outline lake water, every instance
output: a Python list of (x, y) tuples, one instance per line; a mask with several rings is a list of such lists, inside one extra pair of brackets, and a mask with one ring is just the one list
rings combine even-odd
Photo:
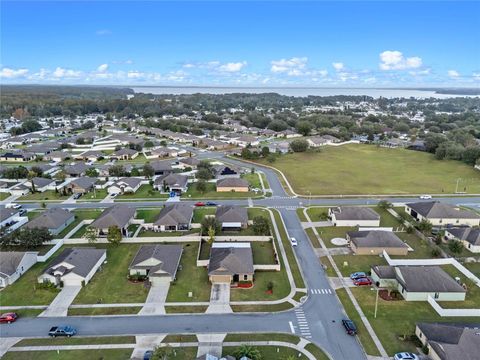
[(243, 87), (155, 87), (131, 87), (135, 93), (147, 93), (159, 95), (168, 94), (176, 95), (201, 93), (212, 94), (247, 93), (257, 94), (260, 93), (277, 93), (282, 95), (298, 97), (313, 96), (355, 95), (363, 95), (375, 98), (383, 97), (388, 98), (408, 98), (412, 97), (419, 98), (427, 98), (431, 97), (440, 99), (445, 98), (464, 96), (462, 95), (438, 94), (433, 91), (427, 90), (403, 89), (389, 89), (367, 88), (292, 88), (294, 87), (286, 88), (277, 87), (267, 88)]

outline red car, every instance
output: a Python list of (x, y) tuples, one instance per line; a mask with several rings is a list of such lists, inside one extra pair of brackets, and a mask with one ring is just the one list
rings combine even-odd
[(0, 316), (0, 323), (11, 323), (16, 321), (18, 317), (19, 316), (15, 313), (5, 313)]
[(372, 281), (368, 278), (359, 278), (353, 282), (355, 286), (359, 286), (372, 285)]
[(203, 202), (198, 202), (194, 204), (196, 205), (194, 206), (198, 207), (201, 207), (207, 205)]

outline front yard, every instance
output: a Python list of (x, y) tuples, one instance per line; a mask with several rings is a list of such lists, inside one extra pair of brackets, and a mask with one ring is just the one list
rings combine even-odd
[(56, 190), (48, 190), (43, 192), (29, 193), (17, 199), (20, 201), (63, 201), (69, 198), (70, 196), (71, 195), (63, 196), (60, 191), (56, 192), (54, 191)]
[(241, 198), (258, 197), (263, 194), (257, 194), (251, 191), (247, 192), (216, 192), (216, 184), (208, 182), (206, 185), (206, 191), (202, 193), (197, 190), (195, 183), (189, 185), (188, 191), (182, 194), (182, 198), (187, 199), (189, 198), (194, 199), (222, 199), (224, 198), (229, 199), (234, 198), (236, 199)]
[(91, 191), (81, 196), (77, 201), (78, 202), (100, 201), (102, 201), (108, 194), (108, 193), (106, 189), (95, 189), (95, 191)]
[[(91, 219), (95, 219), (101, 214), (101, 210), (97, 210), (93, 209), (95, 210), (75, 210), (74, 212), (75, 216), (75, 220), (57, 235), (56, 238), (63, 238), (81, 222), (81, 221)], [(78, 236), (78, 230), (77, 233), (72, 237), (80, 237), (82, 236)]]
[(121, 200), (145, 199), (149, 200), (154, 199), (166, 199), (170, 196), (167, 194), (163, 194), (153, 188), (153, 186), (149, 184), (145, 184), (140, 186), (140, 188), (134, 193), (126, 193), (117, 195), (115, 199), (117, 200)]

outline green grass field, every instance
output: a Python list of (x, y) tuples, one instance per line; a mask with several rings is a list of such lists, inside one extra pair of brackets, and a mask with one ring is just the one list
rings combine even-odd
[(11, 196), (11, 194), (6, 192), (0, 192), (0, 201), (2, 201), (6, 199)]
[(43, 201), (45, 200), (50, 201), (63, 201), (69, 198), (70, 195), (65, 196), (60, 193), (62, 192), (56, 192), (53, 190), (48, 190), (43, 192), (29, 193), (26, 195), (22, 196), (17, 200), (22, 201)]
[[(66, 360), (89, 359), (115, 360), (124, 359), (129, 359), (132, 353), (132, 349), (103, 349), (99, 350), (74, 350), (56, 351), (39, 351), (17, 352), (8, 352), (1, 358), (4, 360), (29, 360), (33, 359), (38, 360)], [(177, 359), (185, 359), (183, 358), (174, 358)]]
[[(290, 357), (301, 360), (305, 360), (308, 358), (304, 355), (298, 356), (299, 352), (294, 349), (289, 348), (285, 347), (269, 346), (260, 346), (256, 347), (259, 351), (261, 355), (261, 359), (286, 359)], [(229, 355), (234, 356), (239, 349), (238, 347), (223, 347), (223, 351), (222, 356), (226, 356)], [(277, 347), (280, 350), (277, 353)]]
[(120, 200), (143, 199), (164, 199), (168, 198), (168, 194), (163, 194), (158, 191), (154, 189), (152, 185), (147, 184), (145, 185), (141, 185), (139, 189), (134, 193), (128, 193), (122, 194), (117, 196), (116, 199)]
[(251, 191), (247, 192), (217, 192), (215, 183), (207, 183), (207, 190), (202, 193), (197, 190), (195, 184), (191, 184), (188, 189), (189, 190), (182, 195), (182, 199), (216, 199), (241, 198), (258, 197), (262, 195), (261, 192), (257, 194)]
[(466, 186), (466, 193), (480, 193), (480, 173), (472, 167), (457, 161), (437, 160), (430, 154), (402, 149), (395, 149), (379, 148), (369, 145), (357, 145), (353, 144), (337, 147), (323, 147), (320, 152), (311, 152), (290, 154), (279, 157), (273, 166), (282, 171), (287, 177), (295, 191), (300, 194), (309, 194), (309, 190), (315, 195), (338, 194), (348, 195), (363, 194), (407, 194), (430, 193), (434, 194), (449, 193), (454, 193), (458, 177), (462, 179), (459, 184), (459, 190), (463, 191)]

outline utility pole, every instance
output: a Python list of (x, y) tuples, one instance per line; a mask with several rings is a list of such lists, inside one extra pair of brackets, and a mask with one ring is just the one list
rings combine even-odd
[(456, 185), (455, 193), (458, 193), (458, 188), (459, 182), (461, 179), (462, 178), (457, 178)]

